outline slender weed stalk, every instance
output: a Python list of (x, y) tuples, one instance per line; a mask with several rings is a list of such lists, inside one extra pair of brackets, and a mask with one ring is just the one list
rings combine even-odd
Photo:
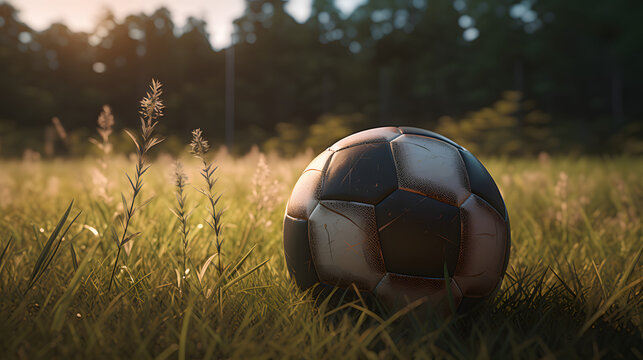
[(95, 145), (101, 151), (102, 155), (99, 161), (100, 169), (98, 170), (93, 178), (99, 189), (99, 196), (108, 201), (112, 200), (109, 194), (109, 182), (107, 174), (107, 160), (112, 151), (113, 147), (108, 137), (113, 133), (114, 119), (111, 109), (108, 105), (103, 105), (103, 109), (99, 116), (97, 121), (98, 125), (97, 129), (100, 139), (90, 138), (89, 141)]
[(255, 226), (263, 226), (268, 227), (273, 223), (268, 219), (278, 201), (274, 200), (278, 198), (279, 184), (277, 180), (271, 181), (271, 172), (266, 160), (266, 156), (262, 153), (259, 153), (259, 157), (256, 169), (251, 181), (252, 190), (249, 196), (250, 203), (254, 206), (249, 216)]
[(124, 245), (141, 233), (135, 233), (129, 234), (128, 231), (132, 218), (137, 210), (143, 207), (149, 203), (150, 199), (136, 206), (136, 200), (141, 191), (143, 184), (141, 178), (150, 166), (147, 154), (150, 149), (162, 141), (162, 140), (153, 136), (154, 129), (158, 123), (158, 119), (163, 116), (164, 105), (160, 97), (162, 94), (161, 83), (153, 79), (150, 88), (145, 97), (141, 100), (139, 113), (141, 122), (140, 141), (131, 132), (125, 131), (135, 144), (137, 151), (137, 156), (136, 171), (133, 181), (127, 173), (126, 175), (132, 189), (132, 194), (129, 204), (124, 196), (121, 192), (121, 197), (123, 202), (124, 216), (122, 220), (123, 231), (119, 241), (118, 237), (113, 238), (116, 242), (118, 249), (108, 288), (110, 292), (121, 251)]
[(260, 153), (255, 171), (251, 180), (251, 191), (248, 196), (250, 207), (248, 215), (250, 220), (245, 225), (239, 248), (244, 249), (250, 235), (257, 228), (268, 228), (273, 224), (269, 217), (274, 210), (276, 204), (280, 203), (279, 194), (280, 185), (277, 180), (271, 180), (271, 172), (266, 160), (266, 156), (262, 153)]
[(222, 255), (222, 247), (223, 241), (221, 217), (223, 212), (216, 207), (222, 195), (218, 194), (214, 191), (214, 187), (218, 179), (214, 175), (218, 167), (213, 166), (213, 163), (207, 161), (206, 156), (210, 149), (208, 142), (203, 137), (203, 133), (201, 129), (196, 129), (192, 131), (191, 152), (194, 156), (200, 159), (202, 163), (201, 175), (205, 181), (206, 187), (200, 188), (199, 192), (207, 198), (209, 203), (208, 213), (209, 217), (206, 221), (215, 234), (215, 244), (217, 252), (217, 271), (220, 276), (223, 274), (223, 267), (221, 259)]
[(70, 142), (67, 133), (60, 120), (57, 116), (52, 118), (52, 123), (54, 127), (57, 134), (64, 144), (68, 150), (70, 146)]
[(175, 179), (175, 186), (176, 204), (174, 209), (170, 209), (177, 218), (179, 223), (179, 229), (181, 236), (182, 244), (183, 266), (183, 274), (186, 275), (187, 269), (188, 250), (189, 244), (189, 236), (190, 230), (188, 221), (191, 214), (192, 210), (187, 210), (186, 205), (186, 198), (185, 187), (187, 184), (188, 179), (183, 169), (183, 164), (178, 160), (175, 165), (174, 177)]
[(111, 109), (109, 105), (103, 105), (102, 111), (99, 115), (97, 122), (98, 125), (97, 130), (100, 136), (100, 141), (93, 138), (90, 139), (90, 142), (94, 143), (102, 152), (104, 156), (108, 156), (112, 150), (112, 145), (109, 140), (109, 136), (113, 133), (113, 127), (115, 123), (113, 115)]
[[(56, 131), (53, 126), (47, 126), (45, 128), (43, 148), (44, 155), (47, 157), (54, 157), (55, 151)], [(30, 149), (26, 149), (23, 155), (24, 160), (32, 160), (33, 151)]]
[(212, 162), (207, 161), (206, 156), (210, 149), (208, 142), (203, 137), (203, 132), (199, 129), (195, 129), (192, 133), (193, 137), (191, 143), (191, 153), (196, 157), (200, 159), (202, 163), (202, 168), (200, 173), (205, 182), (206, 186), (197, 190), (208, 199), (208, 217), (206, 222), (214, 232), (215, 238), (216, 253), (208, 258), (197, 274), (200, 283), (203, 284), (203, 277), (210, 263), (216, 255), (217, 261), (216, 267), (219, 277), (213, 287), (205, 291), (206, 297), (209, 297), (213, 289), (216, 289), (220, 315), (223, 311), (223, 293), (232, 286), (245, 278), (265, 265), (270, 259), (265, 260), (252, 268), (242, 273), (240, 271), (243, 265), (257, 246), (254, 246), (244, 255), (239, 260), (231, 261), (228, 266), (224, 266), (222, 262), (222, 247), (223, 243), (222, 224), (221, 217), (224, 211), (217, 207), (222, 195), (215, 192), (214, 187), (219, 179), (214, 175), (218, 167), (214, 166)]

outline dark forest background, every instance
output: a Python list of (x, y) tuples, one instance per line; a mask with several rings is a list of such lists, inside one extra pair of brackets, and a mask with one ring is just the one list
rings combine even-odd
[[(309, 147), (316, 150), (353, 131), (385, 124), (415, 125), (440, 132), (480, 153), (498, 155), (553, 153), (643, 153), (643, 20), (643, 1), (633, 0), (453, 0), (369, 0), (349, 14), (342, 14), (331, 1), (313, 1), (310, 19), (299, 24), (284, 9), (284, 0), (247, 0), (246, 13), (235, 21), (234, 47), (234, 152), (242, 153), (255, 144), (290, 155)], [(150, 14), (134, 14), (119, 20), (107, 11), (92, 33), (74, 32), (59, 22), (38, 33), (20, 20), (19, 10), (8, 2), (0, 3), (0, 156), (19, 156), (26, 148), (41, 151), (55, 115), (70, 134), (61, 153), (81, 154), (91, 146), (86, 139), (94, 134), (95, 122), (103, 104), (113, 107), (117, 128), (137, 126), (137, 104), (152, 76), (165, 83), (166, 114), (159, 131), (170, 136), (165, 145), (169, 151), (184, 144), (193, 128), (202, 127), (213, 143), (226, 143), (226, 51), (213, 51), (203, 19), (189, 18), (185, 27), (177, 28), (170, 12), (163, 7)]]

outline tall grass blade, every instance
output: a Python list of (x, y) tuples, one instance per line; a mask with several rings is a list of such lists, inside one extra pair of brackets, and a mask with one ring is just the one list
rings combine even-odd
[(627, 282), (627, 281), (633, 272), (639, 262), (640, 259), (643, 252), (643, 247), (641, 247), (638, 251), (636, 255), (632, 257), (632, 259), (621, 276), (617, 286), (617, 290), (625, 286)]
[(154, 359), (157, 360), (164, 360), (169, 358), (173, 353), (179, 349), (179, 346), (176, 344), (172, 344), (169, 346)]
[(34, 239), (35, 239), (37, 244), (38, 244), (39, 249), (42, 250), (43, 246), (41, 243), (39, 234), (38, 230), (35, 225), (32, 225), (32, 230), (34, 235)]
[(245, 262), (249, 257), (256, 247), (256, 245), (254, 245), (236, 264), (232, 267), (230, 272), (230, 276), (234, 275), (238, 270)]
[(80, 215), (83, 212), (79, 212), (74, 219), (72, 219), (68, 226), (60, 236), (53, 250), (42, 268), (41, 272), (38, 276), (38, 277), (42, 276), (42, 274), (46, 270), (56, 254), (63, 240), (69, 229), (77, 219)]
[(219, 255), (220, 254), (216, 253), (212, 255), (211, 255), (205, 262), (199, 271), (197, 275), (198, 277), (199, 283), (201, 283), (207, 269), (215, 257)]
[(0, 272), (1, 272), (4, 266), (4, 259), (14, 239), (12, 235), (0, 255)]
[(84, 273), (95, 253), (99, 243), (95, 243), (90, 250), (81, 263), (63, 294), (53, 307), (53, 312), (54, 312), (50, 329), (52, 333), (60, 332), (64, 324), (65, 316), (74, 296), (80, 287), (82, 278)]
[(59, 235), (66, 222), (73, 205), (74, 200), (72, 200), (66, 211), (60, 219), (56, 227), (49, 237), (38, 258), (35, 264), (26, 289), (24, 292), (26, 294), (35, 284), (47, 268), (57, 251), (61, 241), (71, 226), (81, 213), (79, 213), (72, 221), (59, 238)]
[(78, 263), (76, 253), (74, 248), (73, 243), (70, 243), (70, 249), (69, 247), (70, 253), (70, 255), (72, 259), (72, 264), (75, 272), (77, 271), (79, 266)]
[(185, 313), (183, 320), (180, 334), (179, 345), (179, 360), (185, 360), (186, 358), (187, 338), (190, 318), (192, 314), (192, 310), (194, 305), (194, 300), (192, 300), (189, 305)]
[(73, 200), (59, 221), (56, 227), (48, 239), (37, 260), (30, 278), (30, 283), (38, 272), (42, 264), (45, 260), (48, 255), (49, 255), (49, 251), (53, 243), (63, 226), (66, 221), (69, 214), (72, 208)]
[(271, 259), (267, 259), (252, 268), (244, 273), (236, 277), (232, 280), (224, 285), (222, 289), (225, 290), (229, 288), (236, 283), (240, 281), (251, 274), (256, 271), (268, 262)]

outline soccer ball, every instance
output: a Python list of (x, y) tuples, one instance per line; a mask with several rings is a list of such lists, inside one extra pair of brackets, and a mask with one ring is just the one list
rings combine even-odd
[(493, 296), (500, 285), (506, 270), (510, 251), (510, 234), (507, 210), (497, 187), (489, 173), (474, 155), (448, 138), (426, 130), (407, 127), (382, 127), (359, 132), (340, 140), (316, 157), (303, 172), (296, 184), (289, 199), (284, 220), (284, 250), (289, 273), (302, 290), (316, 285), (348, 289), (354, 286), (361, 292), (373, 293), (388, 309), (397, 309), (421, 298), (438, 310), (448, 312), (450, 297), (456, 307), (469, 307)]

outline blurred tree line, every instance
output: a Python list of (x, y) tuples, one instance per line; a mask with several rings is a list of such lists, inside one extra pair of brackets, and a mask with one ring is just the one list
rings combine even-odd
[[(284, 10), (285, 0), (246, 0), (246, 12), (235, 21), (234, 45), (235, 151), (243, 152), (253, 144), (291, 154), (310, 147), (317, 150), (352, 131), (385, 124), (415, 125), (440, 132), (479, 152), (494, 154), (531, 154), (541, 152), (643, 152), (643, 65), (643, 23), (637, 17), (643, 13), (643, 2), (635, 0), (452, 0), (368, 0), (349, 14), (343, 14), (332, 1), (313, 0), (310, 18), (299, 24)], [(114, 109), (117, 127), (136, 127), (136, 104), (152, 76), (165, 83), (167, 109), (161, 132), (178, 136), (177, 144), (185, 143), (192, 128), (202, 127), (214, 142), (225, 142), (226, 50), (212, 49), (204, 20), (190, 17), (184, 27), (176, 27), (169, 9), (161, 8), (150, 14), (134, 14), (119, 20), (107, 11), (92, 33), (74, 32), (59, 22), (38, 33), (22, 22), (14, 5), (0, 2), (0, 155), (18, 154), (25, 148), (40, 149), (51, 118), (57, 115), (70, 134), (70, 142), (85, 145), (103, 103)]]

